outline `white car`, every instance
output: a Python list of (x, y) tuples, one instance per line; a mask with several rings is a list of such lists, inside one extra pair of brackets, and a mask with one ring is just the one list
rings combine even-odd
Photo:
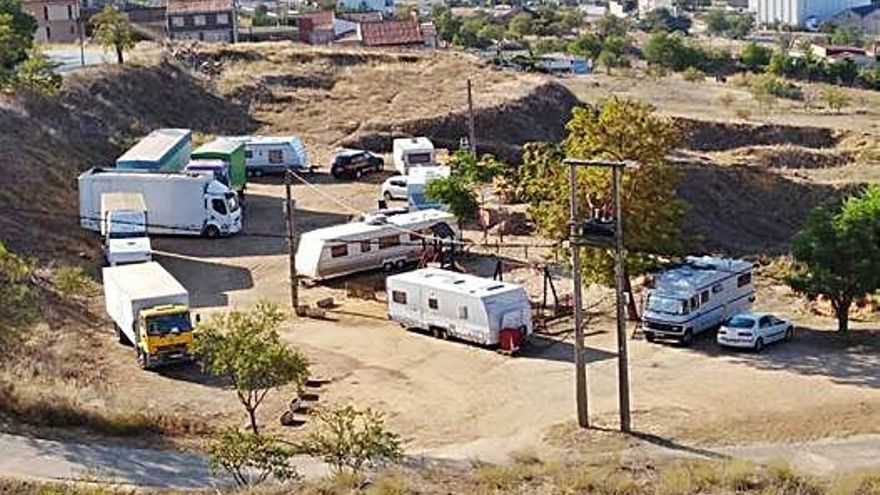
[(767, 344), (778, 341), (789, 341), (793, 338), (794, 330), (792, 323), (768, 313), (750, 313), (739, 313), (724, 321), (717, 332), (717, 342), (723, 346), (745, 348), (750, 348), (759, 353)]
[(407, 185), (407, 176), (401, 175), (389, 177), (382, 185), (381, 190), (382, 196), (387, 200), (391, 200), (395, 199), (406, 200), (408, 196)]

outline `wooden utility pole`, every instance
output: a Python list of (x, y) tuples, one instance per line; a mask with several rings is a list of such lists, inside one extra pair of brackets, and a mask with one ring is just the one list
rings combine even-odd
[(84, 46), (84, 42), (85, 34), (84, 32), (85, 28), (84, 23), (82, 19), (82, 13), (80, 10), (78, 21), (78, 31), (80, 46), (80, 52), (81, 66), (85, 66)]
[(470, 78), (467, 81), (468, 111), (469, 125), (469, 147), (471, 155), (476, 158), (477, 154), (477, 150), (475, 134), (475, 119), (473, 106), (472, 87), (472, 82)]
[(623, 230), (621, 204), (621, 167), (615, 166), (612, 170), (613, 203), (615, 223), (615, 260), (614, 267), (616, 298), (617, 339), (618, 347), (618, 366), (620, 428), (622, 432), (627, 433), (631, 432), (630, 395), (629, 386), (628, 357), (625, 307), (626, 303), (624, 261)]
[[(589, 420), (586, 361), (583, 325), (582, 298), (582, 271), (580, 255), (580, 245), (570, 244), (573, 272), (574, 335), (575, 383), (576, 403), (578, 423), (581, 428), (589, 428)], [(577, 216), (578, 207), (577, 203), (576, 170), (574, 166), (569, 166), (570, 217), (570, 239), (578, 237), (578, 227)]]
[(286, 200), (284, 208), (284, 216), (286, 227), (286, 232), (289, 261), (289, 275), (291, 290), (291, 306), (295, 311), (299, 305), (298, 300), (298, 277), (295, 266), (296, 236), (294, 217), (295, 204), (292, 198), (291, 189), (291, 170), (285, 170), (285, 184)]

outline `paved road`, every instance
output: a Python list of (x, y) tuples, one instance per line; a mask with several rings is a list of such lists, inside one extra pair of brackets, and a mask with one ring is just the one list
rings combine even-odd
[(60, 48), (47, 50), (43, 52), (50, 60), (58, 65), (55, 70), (57, 73), (64, 73), (81, 68), (84, 60), (85, 65), (99, 65), (104, 63), (104, 56), (101, 50), (89, 47), (81, 54), (78, 46), (74, 48)]
[[(49, 480), (97, 480), (155, 488), (182, 489), (207, 488), (228, 485), (228, 480), (215, 477), (209, 471), (205, 458), (200, 455), (156, 449), (146, 449), (45, 440), (0, 433), (0, 476)], [(326, 469), (317, 462), (307, 458), (296, 458), (295, 462), (300, 473), (309, 478), (317, 478), (326, 474)]]

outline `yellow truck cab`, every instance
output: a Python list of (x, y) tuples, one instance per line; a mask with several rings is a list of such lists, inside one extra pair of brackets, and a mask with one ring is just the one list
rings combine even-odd
[(149, 369), (177, 362), (192, 360), (193, 328), (190, 316), (188, 294), (185, 288), (156, 262), (150, 262), (103, 268), (104, 291), (107, 313), (114, 322), (120, 343), (130, 343), (135, 349), (142, 368)]

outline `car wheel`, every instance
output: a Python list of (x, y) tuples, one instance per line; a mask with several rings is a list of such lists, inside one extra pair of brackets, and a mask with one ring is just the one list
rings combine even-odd
[(383, 193), (383, 197), (384, 197), (386, 201), (391, 201), (393, 198), (392, 194), (388, 191), (387, 191)]
[(220, 231), (218, 227), (214, 225), (209, 225), (203, 230), (203, 235), (208, 238), (213, 239), (220, 237)]
[(785, 342), (789, 342), (793, 340), (793, 328), (794, 327), (790, 326), (786, 329), (784, 340)]
[(652, 332), (645, 332), (644, 335), (647, 342), (651, 343), (655, 342), (655, 334)]
[(680, 340), (681, 344), (685, 346), (690, 346), (693, 341), (693, 334), (691, 329), (687, 329), (684, 333)]
[(405, 260), (397, 260), (394, 265), (395, 268), (399, 270), (400, 270), (404, 269), (406, 264)]
[(361, 178), (363, 174), (362, 170), (358, 169), (359, 170), (356, 170), (354, 175), (356, 179), (360, 179)]
[(391, 262), (385, 262), (382, 267), (384, 272), (392, 272), (394, 269), (394, 264)]
[(754, 346), (754, 350), (757, 354), (757, 352), (761, 352), (764, 348), (764, 343), (763, 338), (759, 337), (756, 341)]
[(258, 177), (262, 176), (262, 170), (258, 169), (253, 171), (253, 176)]

